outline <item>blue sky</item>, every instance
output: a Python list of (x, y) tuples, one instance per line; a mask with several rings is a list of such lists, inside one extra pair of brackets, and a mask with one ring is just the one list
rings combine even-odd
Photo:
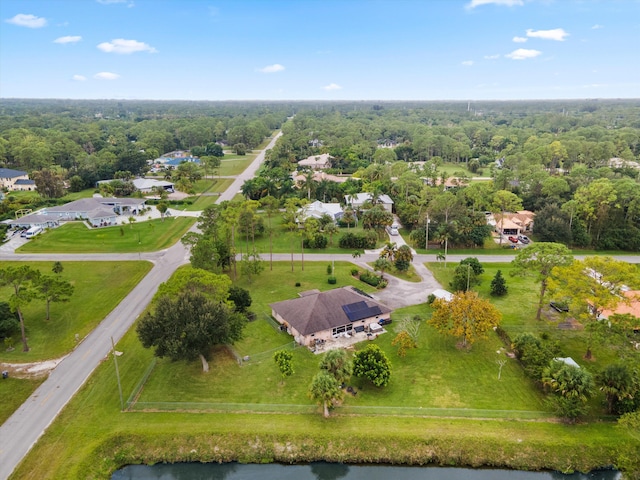
[(0, 97), (93, 99), (278, 100), (446, 100), (593, 98), (640, 98), (640, 0), (159, 0), (0, 0)]

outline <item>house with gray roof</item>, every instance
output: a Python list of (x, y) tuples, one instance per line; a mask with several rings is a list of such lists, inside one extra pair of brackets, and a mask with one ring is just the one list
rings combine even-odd
[(381, 322), (386, 324), (390, 317), (391, 309), (349, 286), (322, 292), (315, 290), (301, 293), (299, 298), (274, 303), (270, 304), (272, 315), (294, 338), (298, 344), (310, 347), (344, 336), (352, 335), (369, 330), (379, 330)]
[(146, 208), (145, 199), (131, 198), (101, 197), (95, 197), (91, 198), (84, 198), (59, 206), (45, 208), (40, 213), (60, 221), (81, 220), (87, 219), (95, 227), (102, 226), (115, 225), (117, 220), (117, 215), (136, 215), (141, 213), (144, 208)]
[(345, 201), (347, 205), (351, 205), (354, 209), (358, 209), (363, 207), (365, 203), (374, 204), (374, 200), (377, 205), (380, 205), (386, 210), (392, 214), (393, 200), (386, 194), (377, 195), (374, 199), (373, 194), (366, 192), (353, 195), (345, 195)]
[(302, 220), (305, 221), (310, 218), (321, 219), (324, 215), (328, 215), (335, 222), (341, 219), (344, 213), (340, 203), (324, 203), (317, 200), (300, 208), (297, 212)]
[(36, 189), (35, 181), (29, 179), (26, 171), (22, 171), (5, 168), (0, 168), (0, 187), (9, 191), (31, 191)]

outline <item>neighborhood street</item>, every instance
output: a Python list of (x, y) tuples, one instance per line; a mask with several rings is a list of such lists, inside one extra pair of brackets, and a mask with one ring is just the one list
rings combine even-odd
[[(159, 284), (167, 280), (180, 265), (188, 262), (189, 253), (179, 241), (170, 248), (157, 252), (137, 254), (32, 254), (22, 255), (0, 250), (0, 260), (29, 261), (69, 261), (148, 260), (154, 263), (153, 268), (120, 304), (66, 357), (62, 360), (49, 376), (27, 400), (0, 428), (0, 479), (6, 480), (16, 467), (68, 402), (89, 377), (93, 371), (109, 354), (112, 348), (111, 337), (117, 343), (133, 324), (136, 319), (145, 309), (155, 293)], [(264, 157), (266, 149), (271, 149), (281, 134), (280, 131), (258, 155), (251, 164), (218, 199), (217, 203), (232, 199), (240, 189), (245, 180), (253, 177)]]
[[(156, 252), (124, 254), (16, 254), (10, 251), (0, 251), (0, 261), (68, 261), (147, 260), (153, 262), (153, 268), (119, 305), (67, 356), (57, 366), (50, 375), (19, 409), (0, 427), (0, 479), (7, 479), (62, 409), (84, 383), (99, 364), (108, 357), (112, 349), (111, 338), (117, 343), (148, 305), (159, 284), (167, 280), (179, 266), (188, 262), (189, 254), (181, 242), (167, 249)], [(440, 286), (423, 263), (436, 261), (436, 253), (427, 255), (415, 255), (413, 264), (422, 279), (420, 283), (409, 282), (386, 275), (390, 281), (388, 287), (374, 295), (376, 299), (394, 308), (426, 302), (428, 294)], [(281, 131), (218, 199), (217, 203), (234, 198), (246, 180), (252, 178), (264, 159), (265, 150), (273, 147)], [(361, 268), (370, 268), (365, 264), (378, 258), (378, 252), (370, 251), (355, 259), (351, 254), (305, 254), (305, 261), (348, 261), (356, 264)], [(480, 255), (483, 262), (510, 262), (515, 255)], [(640, 256), (624, 255), (615, 258), (632, 263), (640, 263)], [(447, 262), (452, 265), (471, 255), (449, 255)], [(274, 254), (273, 259), (279, 261), (291, 261), (291, 254)], [(294, 261), (300, 264), (300, 254), (294, 254)], [(264, 260), (268, 260), (268, 255), (263, 255)], [(392, 241), (400, 237), (390, 237)]]

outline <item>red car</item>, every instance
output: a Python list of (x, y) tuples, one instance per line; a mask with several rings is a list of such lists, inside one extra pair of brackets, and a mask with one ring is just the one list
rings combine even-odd
[(517, 244), (518, 242), (518, 238), (514, 236), (509, 236), (508, 239), (510, 241)]

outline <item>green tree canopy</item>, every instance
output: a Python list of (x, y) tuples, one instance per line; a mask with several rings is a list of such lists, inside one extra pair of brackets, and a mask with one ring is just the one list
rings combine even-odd
[(355, 353), (353, 363), (353, 374), (367, 379), (377, 387), (382, 387), (387, 385), (391, 376), (391, 363), (386, 355), (379, 346), (373, 344), (369, 344), (362, 350)]
[(154, 355), (161, 358), (168, 357), (172, 360), (185, 360), (190, 361), (200, 357), (204, 373), (210, 369), (207, 360), (214, 345), (230, 343), (240, 339), (246, 319), (243, 315), (234, 312), (228, 305), (213, 301), (200, 291), (186, 289), (173, 298), (168, 295), (161, 295), (155, 303), (154, 313), (148, 313), (138, 324), (136, 329), (139, 339), (145, 348), (154, 347)]
[(530, 275), (535, 276), (536, 281), (540, 283), (540, 289), (538, 299), (538, 307), (535, 319), (540, 320), (541, 312), (550, 277), (553, 269), (557, 267), (567, 266), (571, 263), (573, 258), (569, 249), (565, 246), (558, 243), (537, 242), (523, 249), (519, 250), (515, 258), (512, 262), (514, 269), (512, 272), (517, 275)]

